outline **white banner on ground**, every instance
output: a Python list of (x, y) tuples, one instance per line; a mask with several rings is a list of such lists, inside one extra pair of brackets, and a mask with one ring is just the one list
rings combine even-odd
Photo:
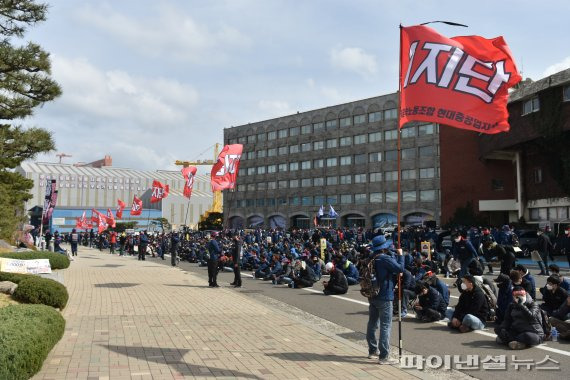
[(52, 273), (50, 263), (48, 259), (22, 260), (4, 258), (0, 258), (0, 271), (13, 273), (36, 274)]

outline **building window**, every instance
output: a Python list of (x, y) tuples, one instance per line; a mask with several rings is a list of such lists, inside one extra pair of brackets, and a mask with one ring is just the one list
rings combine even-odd
[(354, 183), (358, 184), (359, 183), (366, 183), (367, 179), (366, 180), (367, 176), (366, 174), (355, 174), (354, 177)]
[(432, 144), (431, 146), (427, 146), (419, 147), (419, 156), (422, 157), (429, 157), (434, 155), (434, 147)]
[(319, 150), (324, 149), (324, 141), (315, 141), (313, 144), (313, 150)]
[(266, 156), (266, 150), (261, 150), (257, 151), (257, 158), (265, 158)]
[(352, 203), (352, 195), (350, 194), (341, 194), (340, 197), (340, 203), (343, 204), (348, 204)]
[(382, 112), (374, 112), (368, 114), (368, 122), (371, 123), (381, 121), (382, 117)]
[(411, 159), (415, 159), (416, 155), (416, 151), (415, 148), (408, 148), (402, 150), (402, 160)]
[(425, 179), (434, 178), (435, 176), (435, 168), (423, 168), (419, 169), (419, 178), (421, 179)]
[(385, 193), (386, 199), (386, 203), (396, 203), (397, 201), (397, 192), (387, 192)]
[(259, 207), (263, 207), (265, 202), (264, 203), (264, 199), (257, 199), (256, 202), (256, 206)]
[(395, 109), (392, 109), (384, 110), (384, 120), (386, 120), (397, 119), (398, 115), (397, 114), (397, 109), (393, 108)]
[(350, 146), (352, 143), (352, 137), (341, 137), (340, 140), (340, 145), (341, 147), (346, 146)]
[(289, 181), (289, 188), (298, 188), (299, 186), (299, 181), (298, 179), (294, 179)]
[(301, 134), (303, 135), (312, 133), (312, 126), (310, 125), (303, 125), (305, 126), (301, 126)]
[(247, 140), (247, 139), (244, 135), (243, 137), (239, 137), (238, 139), (238, 143), (243, 144), (245, 144)]
[(402, 170), (402, 180), (407, 180), (416, 179), (416, 170), (414, 169), (410, 169), (408, 170)]
[(326, 147), (327, 149), (336, 148), (337, 146), (337, 140), (335, 137), (334, 139), (330, 139), (326, 140)]
[(355, 116), (354, 117), (354, 125), (362, 124), (366, 122), (366, 116), (364, 115), (357, 115)]
[(268, 132), (267, 137), (267, 138), (269, 141), (274, 140), (276, 139), (277, 135), (276, 131), (270, 131), (272, 132)]
[(369, 162), (373, 163), (374, 162), (379, 162), (381, 161), (382, 153), (380, 152), (369, 153)]
[(248, 184), (246, 188), (246, 191), (255, 191), (256, 187), (256, 184)]
[(283, 146), (278, 148), (278, 152), (279, 156), (284, 156), (288, 154), (288, 148), (287, 146)]
[(300, 203), (300, 198), (298, 197), (290, 197), (289, 200), (289, 204), (294, 206), (298, 206)]
[(381, 141), (381, 132), (373, 132), (375, 133), (370, 133), (368, 134), (368, 138), (370, 143)]
[(354, 155), (354, 164), (356, 165), (363, 164), (367, 163), (367, 155), (365, 154), (356, 154), (358, 155)]
[(254, 159), (255, 157), (255, 152), (253, 151), (249, 152), (247, 152), (246, 157), (246, 159)]
[(385, 181), (397, 181), (398, 179), (398, 171), (388, 171), (384, 173)]
[(401, 130), (401, 138), (408, 138), (415, 137), (416, 135), (416, 127), (414, 126), (409, 126), (411, 127), (406, 127)]
[(534, 98), (527, 100), (523, 103), (523, 111), (522, 115), (526, 115), (535, 112), (539, 111), (540, 107), (539, 99), (538, 97), (534, 97)]
[(388, 130), (384, 132), (384, 140), (388, 141), (391, 140), (396, 140), (398, 131), (399, 130), (395, 129), (393, 130)]
[(416, 191), (405, 191), (403, 192), (402, 193), (402, 202), (415, 202), (417, 199), (417, 195)]
[(274, 198), (270, 198), (266, 200), (267, 207), (268, 206), (275, 206), (276, 204), (276, 200)]
[(530, 219), (534, 221), (543, 221), (547, 220), (548, 216), (548, 209), (546, 208), (532, 208), (534, 209), (530, 209)]
[(289, 129), (289, 136), (298, 136), (300, 132), (300, 128), (298, 127), (293, 127)]
[(288, 130), (286, 129), (282, 129), (284, 130), (279, 130), (278, 133), (278, 138), (284, 138), (288, 137)]
[(491, 182), (491, 186), (493, 191), (503, 191), (504, 189), (504, 181), (499, 179), (492, 179)]
[(253, 199), (247, 199), (246, 202), (246, 207), (254, 207), (255, 205), (255, 200)]
[(247, 137), (247, 142), (248, 144), (253, 143), (257, 142), (256, 141), (256, 137), (255, 135), (251, 135)]
[(421, 190), (420, 193), (420, 201), (423, 202), (430, 202), (435, 201), (435, 195), (436, 191), (434, 190)]
[(299, 152), (299, 145), (293, 145), (289, 146), (289, 154), (294, 154)]
[(318, 168), (323, 168), (324, 166), (324, 159), (317, 159), (313, 160), (313, 168), (317, 169)]
[(257, 135), (257, 142), (262, 142), (266, 140), (266, 134), (264, 133), (260, 133), (258, 134)]
[(542, 169), (540, 168), (535, 168), (533, 171), (533, 176), (534, 182), (535, 184), (539, 184), (543, 182)]
[(314, 199), (314, 204), (317, 205), (324, 205), (325, 201), (325, 197), (323, 196), (315, 196)]
[(298, 162), (292, 162), (290, 163), (289, 164), (289, 170), (292, 171), (297, 171), (298, 169)]
[(331, 157), (333, 158), (327, 158), (326, 161), (326, 166), (329, 167), (333, 167), (338, 165), (338, 161), (336, 157)]
[(338, 177), (334, 176), (329, 176), (331, 177), (327, 177), (326, 180), (327, 185), (337, 185), (338, 183)]
[(277, 165), (268, 165), (267, 168), (267, 173), (271, 174), (272, 173), (276, 173), (277, 171)]
[(373, 172), (369, 174), (370, 178), (370, 182), (381, 182), (382, 180), (382, 173), (380, 172)]
[(301, 144), (301, 152), (307, 152), (311, 151), (311, 143), (305, 143)]
[(288, 170), (288, 165), (285, 163), (281, 164), (279, 164), (278, 167), (278, 171), (281, 172), (287, 172)]
[(326, 130), (336, 129), (337, 125), (337, 119), (333, 120), (326, 121), (325, 126), (326, 126)]
[(249, 167), (251, 168), (247, 168), (247, 175), (254, 175), (256, 171), (256, 168), (254, 167)]
[(301, 187), (311, 187), (312, 185), (312, 179), (310, 178), (306, 178), (301, 180)]
[(313, 179), (313, 185), (316, 186), (324, 186), (324, 178), (322, 177), (317, 177)]
[(423, 124), (425, 125), (420, 125), (418, 128), (418, 136), (422, 137), (420, 136), (430, 135), (434, 134), (434, 124)]
[(302, 197), (302, 205), (305, 206), (311, 206), (313, 203), (313, 198), (310, 196), (306, 196)]
[(338, 202), (338, 196), (334, 195), (331, 195), (327, 196), (327, 202), (330, 205), (336, 205)]
[(351, 124), (351, 119), (350, 117), (340, 118), (340, 126), (341, 128), (350, 126)]
[(265, 174), (266, 172), (266, 167), (264, 166), (259, 166), (261, 167), (257, 167), (257, 174)]
[(354, 203), (357, 204), (362, 204), (367, 203), (367, 194), (355, 194), (354, 197)]
[(276, 183), (275, 181), (271, 181), (267, 183), (267, 188), (268, 190), (272, 190), (276, 189)]
[(570, 86), (565, 86), (563, 89), (563, 101), (570, 101)]
[(372, 192), (374, 193), (370, 193), (370, 203), (382, 203), (382, 193), (378, 192)]
[(396, 161), (397, 159), (397, 151), (395, 150), (385, 151), (385, 161)]
[(271, 148), (267, 150), (267, 157), (275, 157), (277, 152), (276, 148)]
[(235, 139), (229, 139), (228, 142), (230, 144), (236, 144), (238, 143), (237, 138), (233, 138)]
[(340, 184), (342, 185), (347, 184), (351, 184), (352, 182), (352, 176), (350, 175), (343, 175), (341, 176), (340, 177)]
[(311, 161), (309, 160), (305, 161), (302, 161), (301, 164), (301, 170), (307, 170), (311, 168)]
[(352, 156), (343, 156), (341, 157), (340, 158), (340, 165), (342, 166), (351, 165), (352, 161)]
[(355, 145), (360, 144), (365, 144), (367, 141), (366, 134), (361, 134), (363, 135), (358, 135), (354, 136), (354, 143)]
[(325, 127), (323, 122), (318, 122), (320, 123), (314, 123), (313, 126), (313, 133), (317, 133), (321, 132), (325, 130)]

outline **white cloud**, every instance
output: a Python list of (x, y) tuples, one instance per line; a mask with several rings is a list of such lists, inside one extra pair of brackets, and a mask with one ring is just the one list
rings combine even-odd
[(223, 24), (213, 27), (207, 27), (198, 23), (183, 11), (162, 5), (148, 19), (138, 18), (120, 13), (108, 6), (101, 6), (97, 7), (85, 6), (78, 11), (78, 16), (81, 21), (111, 35), (118, 40), (147, 56), (171, 59), (207, 65), (225, 60), (229, 51), (246, 48), (251, 45), (251, 39), (232, 26)]
[(553, 74), (569, 68), (570, 68), (570, 56), (568, 56), (560, 62), (554, 64), (546, 68), (541, 77), (542, 78), (549, 76)]
[(335, 48), (331, 50), (330, 55), (331, 63), (334, 67), (355, 72), (365, 77), (371, 76), (377, 73), (378, 66), (376, 59), (373, 55), (366, 53), (363, 49), (355, 47), (347, 47), (343, 48)]

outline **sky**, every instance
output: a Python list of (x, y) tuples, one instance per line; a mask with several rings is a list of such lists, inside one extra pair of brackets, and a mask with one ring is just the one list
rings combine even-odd
[(111, 1), (89, 0), (51, 0), (47, 21), (30, 28), (24, 40), (38, 43), (51, 54), (53, 78), (62, 86), (63, 96), (40, 107), (23, 125), (42, 127), (52, 131), (57, 147), (55, 152), (37, 157), (39, 161), (58, 162), (57, 152), (73, 155), (63, 161), (69, 163), (94, 161), (109, 153), (113, 158), (113, 166), (147, 170), (175, 169), (174, 160), (213, 159), (213, 143), (222, 143), (224, 128), (385, 94), (397, 91), (399, 37), (398, 24), (406, 26), (434, 20), (446, 20), (466, 24), (468, 29), (438, 24), (431, 26), (448, 37), (459, 35), (504, 36), (524, 77), (535, 80), (570, 67), (570, 42), (567, 25), (570, 1), (463, 1), (303, 0), (132, 0)]

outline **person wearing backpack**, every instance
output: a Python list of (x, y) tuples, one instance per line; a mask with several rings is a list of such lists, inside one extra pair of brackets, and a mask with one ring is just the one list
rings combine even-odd
[(79, 239), (79, 235), (76, 231), (76, 229), (72, 229), (70, 240), (71, 250), (72, 256), (77, 256), (78, 246)]
[(489, 312), (488, 302), (482, 289), (476, 283), (476, 281), (472, 275), (465, 275), (462, 279), (461, 287), (463, 291), (460, 296), (458, 303), (454, 309), (447, 309), (450, 321), (448, 327), (459, 330), (462, 334), (474, 330), (480, 330), (484, 328)]
[(543, 317), (540, 309), (530, 296), (528, 298), (524, 288), (518, 286), (513, 289), (512, 295), (514, 302), (509, 305), (505, 313), (504, 319), (500, 325), (494, 329), (497, 335), (496, 342), (500, 344), (508, 345), (511, 349), (516, 350), (523, 349), (541, 344), (546, 336), (543, 327)]
[[(402, 255), (402, 250), (398, 249), (396, 255), (388, 249), (392, 246), (392, 242), (386, 240), (385, 236), (379, 235), (372, 240), (372, 247), (374, 268), (375, 282), (377, 289), (369, 300), (369, 317), (366, 336), (369, 350), (369, 358), (374, 358), (377, 354), (379, 349), (379, 364), (384, 365), (394, 365), (400, 362), (396, 359), (389, 359), (390, 343), (390, 335), (392, 327), (393, 302), (394, 298), (394, 278), (402, 273), (404, 269), (404, 258)], [(376, 331), (380, 326), (380, 342), (376, 337)]]

